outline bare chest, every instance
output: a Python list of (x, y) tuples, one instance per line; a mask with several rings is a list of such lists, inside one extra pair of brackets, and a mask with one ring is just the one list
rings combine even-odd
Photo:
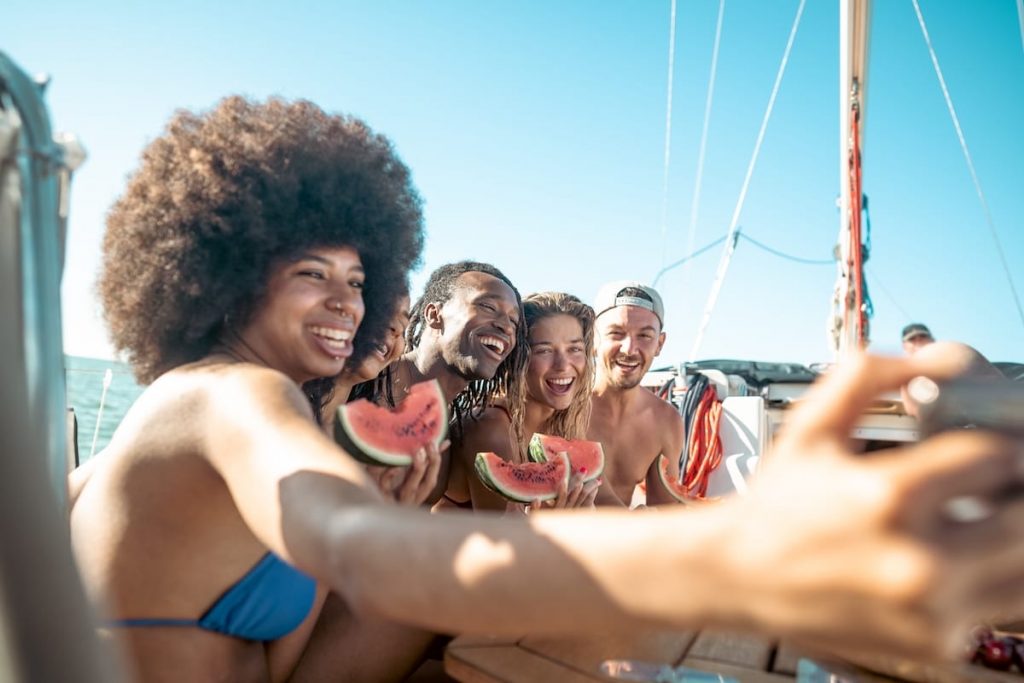
[(606, 419), (602, 421), (596, 414), (592, 419), (591, 427), (588, 433), (588, 438), (601, 442), (606, 457), (605, 472), (605, 485), (610, 485), (621, 499), (628, 501), (634, 486), (644, 479), (650, 466), (665, 447), (662, 431), (647, 415), (638, 415), (631, 419), (628, 415), (617, 421)]

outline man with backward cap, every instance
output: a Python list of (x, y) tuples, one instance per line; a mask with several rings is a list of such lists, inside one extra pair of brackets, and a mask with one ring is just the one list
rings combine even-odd
[(648, 505), (676, 502), (674, 498), (662, 487), (657, 470), (658, 455), (664, 453), (670, 462), (670, 475), (678, 476), (678, 460), (684, 441), (683, 421), (673, 406), (639, 385), (662, 348), (666, 338), (663, 329), (664, 306), (656, 289), (638, 282), (625, 280), (607, 283), (600, 289), (595, 301), (595, 340), (596, 376), (588, 438), (602, 443), (606, 458), (604, 481), (594, 502), (599, 505), (629, 506), (635, 486), (646, 479)]

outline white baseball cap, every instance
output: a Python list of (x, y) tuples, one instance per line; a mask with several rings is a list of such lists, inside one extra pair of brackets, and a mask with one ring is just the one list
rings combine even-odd
[[(662, 299), (655, 289), (638, 281), (622, 280), (607, 283), (601, 287), (595, 299), (594, 309), (596, 317), (613, 308), (620, 306), (637, 306), (651, 311), (658, 317), (659, 323), (663, 324), (664, 309)], [(624, 291), (630, 289), (639, 290), (643, 295)]]

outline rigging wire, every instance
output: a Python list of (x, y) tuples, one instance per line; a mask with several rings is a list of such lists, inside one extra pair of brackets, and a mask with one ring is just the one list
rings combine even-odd
[[(699, 148), (697, 168), (688, 232), (687, 247), (687, 253), (693, 252), (696, 233), (696, 229), (701, 195), (707, 139), (716, 78), (718, 60), (725, 4), (725, 0), (720, 0), (715, 33), (702, 129)], [(689, 265), (685, 265), (683, 274), (685, 286)]]
[[(834, 265), (834, 259), (810, 259), (789, 254), (772, 247), (751, 237), (742, 231), (737, 230), (736, 239), (744, 239), (765, 251), (781, 258), (805, 265)], [(664, 267), (656, 274), (651, 283), (652, 287), (656, 287), (664, 274), (673, 269), (690, 261), (725, 241), (728, 236), (723, 236), (690, 253), (686, 256)]]
[(664, 267), (667, 244), (668, 187), (669, 181), (671, 142), (671, 128), (673, 101), (673, 89), (675, 50), (676, 16), (676, 0), (671, 0), (668, 66), (667, 96), (665, 130), (665, 137), (663, 161), (663, 186), (661, 228), (662, 247), (661, 252), (661, 262)]
[(726, 236), (723, 236), (680, 259), (660, 269), (652, 281), (652, 287), (656, 287), (661, 277), (667, 272), (687, 262), (726, 240)]
[(1024, 0), (1017, 0), (1017, 4), (1018, 16), (1020, 27), (1021, 35), (1022, 49), (1024, 49)]
[(873, 272), (868, 270), (865, 265), (865, 274), (871, 277), (875, 284), (904, 317), (905, 320), (912, 320), (916, 319), (908, 313), (897, 301), (891, 293)]
[(820, 260), (814, 259), (809, 259), (795, 256), (782, 252), (752, 238), (747, 233), (741, 233), (739, 237), (748, 241), (765, 251), (779, 257), (798, 263), (808, 265), (834, 265), (836, 259), (824, 259)]
[(912, 0), (915, 12), (949, 111), (974, 185), (982, 206), (986, 221), (1013, 297), (1023, 327), (1024, 325), (1024, 311), (1013, 280), (994, 222), (989, 206), (984, 194), (971, 157), (958, 117), (956, 113), (923, 17), (917, 0)]
[(727, 236), (726, 247), (723, 251), (715, 283), (712, 287), (690, 356), (691, 361), (696, 357), (711, 316), (737, 240), (737, 231), (740, 213), (744, 204), (748, 188), (764, 137), (767, 126), (788, 61), (804, 9), (807, 0), (800, 1), (771, 93), (754, 148), (733, 214)]

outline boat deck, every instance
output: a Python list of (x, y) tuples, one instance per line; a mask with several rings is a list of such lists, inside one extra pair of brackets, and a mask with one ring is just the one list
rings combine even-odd
[[(455, 639), (445, 652), (445, 672), (461, 683), (591, 683), (617, 680), (601, 673), (600, 664), (607, 659), (625, 659), (683, 667), (713, 674), (742, 683), (829, 683), (831, 675), (790, 644), (763, 637), (706, 631), (632, 632), (588, 636), (585, 641), (536, 637), (504, 638), (465, 636)], [(858, 662), (868, 669), (846, 663), (831, 662), (821, 665), (834, 672), (843, 680), (868, 682), (917, 681), (932, 683), (1009, 683), (1022, 680), (1018, 675), (986, 669), (968, 664), (933, 667), (900, 660), (880, 658)]]

